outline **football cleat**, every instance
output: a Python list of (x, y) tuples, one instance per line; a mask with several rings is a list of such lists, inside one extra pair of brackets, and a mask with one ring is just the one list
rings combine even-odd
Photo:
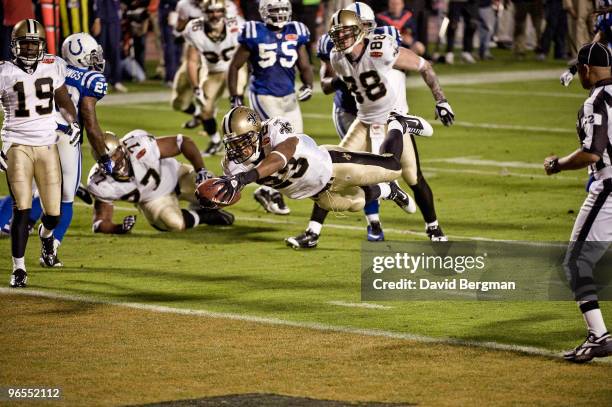
[(575, 348), (563, 354), (564, 359), (576, 363), (584, 363), (589, 361), (596, 357), (606, 357), (612, 355), (612, 336), (607, 332), (599, 337), (597, 337), (591, 331), (584, 342)]
[(21, 269), (17, 269), (13, 271), (9, 285), (12, 288), (25, 288), (27, 285), (27, 273), (25, 270)]
[(318, 243), (319, 238), (319, 234), (314, 233), (310, 229), (306, 229), (305, 232), (300, 235), (294, 237), (290, 237), (285, 239), (285, 243), (290, 247), (294, 249), (311, 249), (316, 247)]
[(76, 192), (76, 196), (84, 202), (89, 205), (93, 205), (93, 201), (92, 197), (86, 188), (86, 187), (81, 184), (79, 184), (79, 185)]
[(416, 116), (408, 115), (402, 115), (396, 112), (391, 112), (387, 120), (387, 125), (396, 120), (402, 127), (403, 134), (411, 134), (420, 136), (429, 137), (433, 135), (433, 129), (431, 125), (424, 119), (420, 117)]
[(209, 210), (211, 209), (199, 209), (197, 212), (200, 218), (200, 224), (204, 223), (208, 225), (215, 226), (231, 226), (234, 222), (234, 215), (226, 211), (219, 209)]
[(41, 228), (43, 227), (41, 223), (38, 229), (39, 237), (41, 241), (41, 253), (39, 261), (41, 267), (63, 267), (63, 263), (58, 259), (57, 254), (57, 248), (55, 244), (55, 240), (53, 236), (46, 238), (40, 237)]
[(414, 200), (407, 193), (401, 189), (396, 181), (389, 183), (391, 190), (390, 195), (384, 199), (394, 201), (401, 209), (410, 214), (415, 213), (416, 211), (416, 204)]
[(286, 215), (290, 213), (290, 210), (285, 203), (282, 194), (275, 190), (264, 187), (259, 187), (254, 193), (254, 198), (267, 212), (279, 215)]
[(218, 153), (223, 151), (223, 143), (219, 141), (220, 142), (215, 142), (211, 141), (208, 146), (201, 154), (203, 157), (207, 157), (212, 156)]
[(447, 237), (443, 232), (440, 226), (433, 226), (431, 227), (427, 227), (426, 229), (426, 233), (429, 239), (433, 242), (444, 242), (449, 241)]
[(384, 233), (382, 229), (381, 224), (380, 222), (371, 222), (367, 227), (367, 240), (373, 242), (384, 241)]
[(201, 125), (202, 123), (201, 119), (197, 116), (192, 116), (192, 118), (183, 124), (182, 127), (186, 129), (192, 129), (197, 127)]

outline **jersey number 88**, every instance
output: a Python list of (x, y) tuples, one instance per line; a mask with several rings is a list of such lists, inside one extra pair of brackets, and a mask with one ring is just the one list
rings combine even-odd
[[(365, 94), (370, 101), (375, 101), (385, 96), (387, 92), (386, 86), (385, 86), (377, 72), (373, 70), (364, 72), (359, 75), (359, 81), (364, 90)], [(349, 90), (354, 96), (358, 104), (361, 104), (365, 101), (363, 96), (359, 90), (359, 88), (355, 78), (348, 76), (344, 76), (342, 79), (347, 83)]]

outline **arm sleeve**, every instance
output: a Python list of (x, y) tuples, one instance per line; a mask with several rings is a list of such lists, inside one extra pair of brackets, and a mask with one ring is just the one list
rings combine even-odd
[(96, 72), (89, 72), (83, 79), (84, 83), (82, 96), (87, 96), (96, 98), (98, 100), (102, 99), (106, 94), (108, 85), (106, 79), (103, 74)]

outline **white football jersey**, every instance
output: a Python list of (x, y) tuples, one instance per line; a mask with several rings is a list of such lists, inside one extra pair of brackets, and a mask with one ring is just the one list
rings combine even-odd
[(66, 64), (61, 58), (51, 55), (45, 55), (42, 61), (38, 62), (35, 69), (32, 73), (28, 73), (10, 61), (0, 62), (0, 94), (4, 115), (4, 120), (1, 132), (2, 142), (36, 146), (51, 145), (57, 143), (54, 97), (54, 92), (64, 84)]
[[(329, 153), (325, 148), (318, 146), (314, 140), (307, 135), (293, 133), (291, 126), (287, 121), (279, 118), (263, 121), (263, 131), (264, 151), (272, 150), (279, 144), (291, 137), (295, 137), (299, 139), (294, 156), (288, 160), (287, 165), (278, 172), (257, 181), (257, 183), (273, 187), (292, 199), (301, 199), (314, 196), (322, 190), (330, 180), (332, 176), (332, 162)], [(226, 175), (232, 175), (252, 169), (255, 165), (236, 164), (232, 162), (224, 161), (223, 168)]]
[(133, 202), (146, 202), (173, 193), (177, 187), (180, 164), (175, 158), (168, 158), (160, 159), (160, 152), (155, 138), (143, 130), (134, 130), (121, 139), (121, 143), (128, 154), (133, 174), (128, 181), (123, 182), (105, 174), (100, 166), (96, 165), (90, 170), (87, 187), (90, 193), (103, 202), (111, 202), (117, 200)]
[(201, 53), (210, 73), (227, 72), (229, 64), (238, 46), (238, 37), (240, 29), (236, 24), (230, 25), (226, 24), (224, 28), (225, 32), (223, 37), (219, 40), (212, 40), (206, 32), (206, 24), (204, 18), (199, 18), (190, 21), (183, 32), (185, 40)]
[(358, 111), (357, 116), (359, 120), (366, 124), (385, 124), (389, 113), (393, 111), (403, 114), (407, 113), (405, 74), (398, 70), (394, 70), (393, 66), (399, 54), (399, 46), (394, 38), (385, 34), (370, 34), (364, 41), (365, 46), (363, 54), (352, 64), (345, 54), (332, 49), (330, 60), (333, 68), (338, 75), (347, 85), (357, 103)]
[(175, 10), (178, 14), (179, 18), (183, 20), (190, 20), (196, 18), (202, 17), (203, 15), (202, 11), (199, 6), (198, 3), (192, 0), (179, 0), (176, 6)]

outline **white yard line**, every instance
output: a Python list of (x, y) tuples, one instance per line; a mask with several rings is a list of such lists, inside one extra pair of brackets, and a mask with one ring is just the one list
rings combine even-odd
[[(504, 72), (486, 72), (446, 75), (440, 75), (439, 79), (442, 86), (461, 86), (479, 84), (516, 82), (540, 80), (549, 80), (557, 82), (562, 69), (550, 69), (548, 70), (535, 70)], [(168, 89), (163, 91), (145, 92), (140, 92), (121, 94), (110, 94), (101, 100), (99, 104), (107, 106), (167, 102), (169, 110), (172, 90)], [(407, 88), (422, 88), (427, 86), (419, 75), (407, 77)], [(575, 97), (584, 98), (584, 96), (569, 96), (571, 93), (553, 92), (551, 96), (546, 92), (525, 92), (521, 95), (534, 95), (550, 97), (557, 94), (562, 95), (556, 97)], [(522, 94), (517, 91), (508, 91), (502, 90), (498, 92), (494, 90), (482, 90), (481, 93), (500, 94), (502, 95), (506, 92), (517, 92), (517, 96)], [(315, 93), (321, 93), (320, 86), (315, 86)], [(470, 89), (465, 92), (471, 92)]]
[[(294, 321), (277, 318), (256, 316), (233, 313), (220, 312), (196, 309), (186, 309), (139, 303), (103, 300), (90, 297), (70, 295), (52, 292), (23, 289), (16, 289), (0, 288), (0, 294), (7, 295), (20, 295), (46, 298), (58, 300), (82, 302), (115, 306), (157, 313), (181, 315), (231, 320), (278, 326), (285, 326), (320, 331), (341, 333), (375, 337), (380, 337), (426, 343), (471, 347), (541, 356), (549, 358), (559, 359), (563, 357), (558, 353), (542, 348), (500, 343), (492, 341), (479, 341), (450, 338), (438, 338), (415, 334), (376, 329), (360, 328), (311, 322)], [(612, 360), (606, 359), (597, 361), (609, 364)]]
[(485, 166), (489, 166), (511, 168), (534, 169), (543, 169), (541, 164), (513, 161), (501, 161), (481, 159), (480, 156), (465, 156), (463, 157), (439, 158), (422, 160), (423, 162), (432, 163), (440, 162), (445, 163), (468, 165)]
[(353, 308), (377, 309), (384, 310), (392, 309), (395, 307), (377, 304), (365, 303), (366, 302), (354, 303), (342, 301), (328, 301), (327, 304), (338, 306)]

